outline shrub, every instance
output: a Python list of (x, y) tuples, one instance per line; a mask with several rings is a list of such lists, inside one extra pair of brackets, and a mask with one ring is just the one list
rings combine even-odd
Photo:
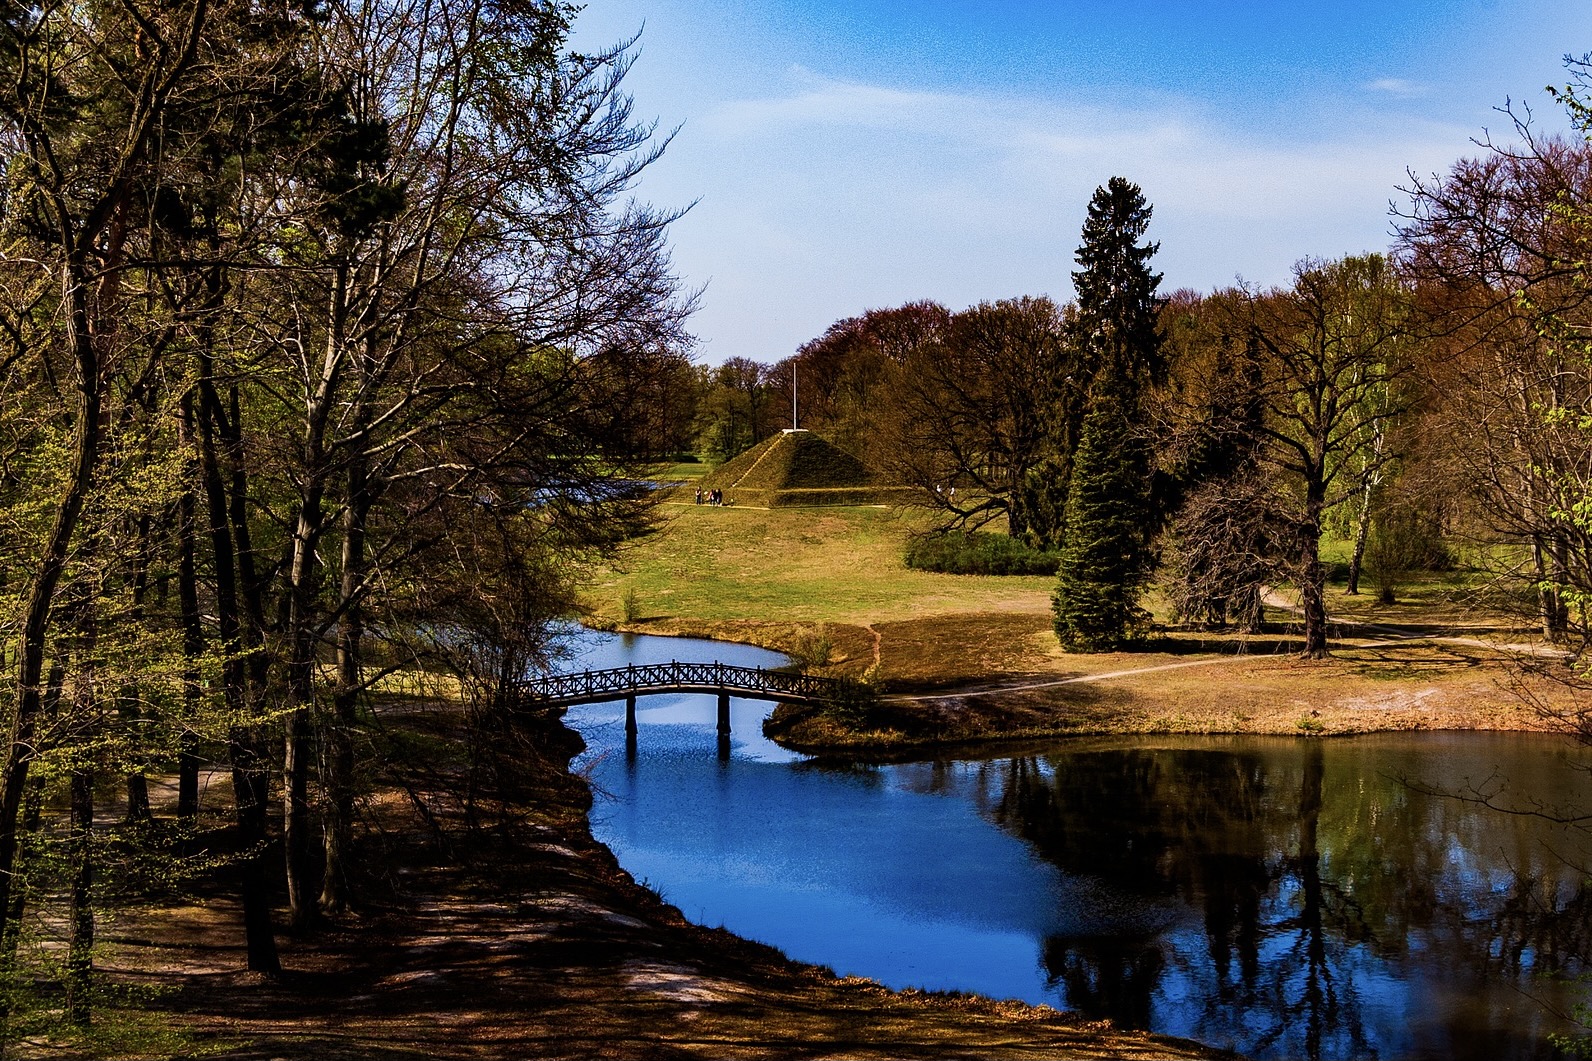
[(912, 537), (908, 543), (905, 560), (908, 567), (920, 570), (956, 574), (1013, 575), (1055, 575), (1058, 567), (1057, 554), (1035, 549), (1007, 535), (984, 532), (932, 532)]
[(821, 709), (821, 714), (841, 726), (854, 731), (873, 728), (877, 721), (876, 712), (878, 705), (878, 689), (868, 681), (844, 680), (841, 685), (835, 698)]
[(828, 666), (832, 662), (834, 645), (826, 624), (821, 623), (814, 629), (805, 627), (798, 631), (789, 650), (789, 654), (804, 672)]

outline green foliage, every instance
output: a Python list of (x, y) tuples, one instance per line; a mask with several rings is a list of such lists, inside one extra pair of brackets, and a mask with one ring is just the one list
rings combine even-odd
[[(1552, 1033), (1548, 1038), (1553, 1046), (1568, 1056), (1582, 1058), (1592, 1058), (1592, 1035), (1583, 1033), (1592, 1030), (1592, 1003), (1584, 1001), (1573, 1005), (1570, 1016), (1572, 1020), (1584, 1030), (1582, 1034), (1570, 1034)], [(1574, 979), (1585, 989), (1592, 990), (1592, 974), (1581, 974)]]
[(152, 1011), (163, 992), (158, 988), (94, 979), (91, 992), (92, 1021), (83, 1025), (68, 1022), (59, 985), (64, 970), (53, 945), (37, 939), (24, 939), (17, 966), (10, 976), (0, 976), (0, 1002), (8, 1017), (0, 1027), (0, 1050), (10, 1057), (10, 1045), (28, 1044), (30, 1056), (57, 1056), (102, 1058), (203, 1057), (222, 1053), (238, 1045), (191, 1033), (162, 1013)]
[(1059, 554), (1036, 549), (1007, 535), (985, 532), (966, 532), (952, 531), (921, 534), (908, 540), (905, 556), (906, 566), (919, 570), (953, 574), (992, 575), (1055, 575), (1058, 569)]
[[(1063, 539), (1067, 496), (1076, 431), (1064, 432), (1057, 423), (1048, 434), (1043, 454), (1026, 473), (1014, 492), (1009, 524), (1025, 543), (1039, 551), (1055, 551)], [(1062, 421), (1066, 410), (1052, 409), (1052, 420)]]
[(1068, 333), (1085, 354), (1084, 362), (1092, 366), (1097, 376), (1112, 376), (1138, 387), (1162, 372), (1157, 295), (1161, 275), (1150, 271), (1149, 264), (1160, 244), (1138, 241), (1145, 236), (1153, 211), (1137, 185), (1120, 177), (1113, 177), (1092, 196), (1076, 258), (1081, 269), (1072, 274), (1077, 294), (1076, 314), (1069, 320)]
[(1446, 571), (1454, 567), (1454, 558), (1443, 537), (1441, 521), (1436, 515), (1413, 504), (1402, 503), (1388, 506), (1375, 516), (1371, 524), (1366, 551), (1366, 561), (1377, 582), (1379, 592), (1385, 602), (1391, 603), (1396, 584), (1406, 574), (1417, 571)]
[(1148, 617), (1138, 603), (1149, 574), (1151, 557), (1148, 546), (1149, 496), (1147, 452), (1129, 420), (1126, 404), (1113, 400), (1114, 388), (1102, 387), (1085, 421), (1068, 496), (1064, 542), (1060, 555), (1058, 584), (1053, 597), (1054, 628), (1063, 647), (1071, 651), (1113, 650), (1134, 637)]
[(781, 405), (768, 368), (747, 358), (736, 357), (711, 370), (703, 370), (699, 378), (694, 423), (698, 452), (712, 463), (728, 462), (776, 432)]
[(872, 728), (877, 721), (879, 702), (878, 688), (875, 682), (868, 680), (859, 681), (845, 680), (841, 684), (836, 697), (822, 708), (821, 713), (848, 730), (858, 731)]
[(1148, 619), (1138, 602), (1150, 570), (1149, 536), (1153, 528), (1150, 456), (1137, 427), (1142, 419), (1141, 397), (1144, 387), (1163, 372), (1156, 293), (1161, 277), (1148, 268), (1159, 244), (1141, 242), (1153, 212), (1137, 185), (1115, 176), (1092, 196), (1076, 259), (1081, 268), (1072, 275), (1079, 298), (1067, 331), (1095, 373), (1068, 476), (1063, 511), (1058, 585), (1053, 598), (1054, 628), (1065, 649), (1091, 651), (1118, 648)]

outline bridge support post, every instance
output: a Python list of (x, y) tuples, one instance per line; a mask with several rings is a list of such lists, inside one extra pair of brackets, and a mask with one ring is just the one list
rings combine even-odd
[(729, 702), (730, 698), (728, 691), (720, 691), (718, 695), (717, 716), (717, 729), (720, 737), (727, 737), (731, 731)]
[(636, 696), (632, 694), (626, 697), (625, 742), (627, 763), (634, 763), (638, 752), (638, 731), (636, 715)]

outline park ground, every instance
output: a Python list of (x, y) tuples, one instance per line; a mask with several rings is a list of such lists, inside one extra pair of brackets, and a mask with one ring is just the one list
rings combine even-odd
[(843, 723), (818, 712), (782, 710), (773, 721), (777, 737), (798, 749), (897, 751), (914, 746), (1091, 733), (1253, 733), (1319, 735), (1414, 729), (1549, 729), (1540, 707), (1570, 709), (1568, 693), (1523, 667), (1547, 650), (1487, 572), (1469, 567), (1400, 579), (1391, 604), (1380, 603), (1374, 585), (1351, 597), (1338, 580), (1329, 587), (1329, 610), (1334, 621), (1331, 659), (1302, 660), (1291, 601), (1284, 589), (1269, 596), (1267, 633), (1250, 637), (1179, 628), (1153, 594), (1148, 604), (1161, 625), (1133, 651), (1092, 654), (1064, 653), (1050, 630), (1051, 577), (941, 575), (908, 569), (902, 560), (906, 538), (928, 527), (926, 513), (881, 507), (769, 509), (669, 503), (662, 531), (630, 548), (616, 565), (599, 573), (589, 598), (593, 623), (615, 629), (748, 642), (790, 652), (816, 672), (868, 679), (882, 692), (873, 710)]
[[(284, 975), (271, 979), (243, 973), (243, 942), (226, 882), (212, 895), (120, 911), (105, 927), (103, 964), (121, 985), (163, 985), (113, 1020), (90, 1057), (220, 1057), (251, 1061), (401, 1061), (503, 1058), (985, 1058), (1219, 1058), (1198, 1045), (1119, 1031), (1040, 1007), (966, 996), (896, 992), (789, 961), (773, 950), (685, 920), (666, 899), (631, 879), (588, 831), (589, 785), (567, 769), (579, 741), (553, 719), (529, 719), (487, 742), (463, 740), (462, 713), (444, 701), (390, 697), (378, 711), (361, 885), (367, 900), (356, 915), (305, 936), (282, 933)], [(915, 746), (1073, 733), (1212, 732), (1327, 734), (1406, 728), (1543, 728), (1520, 688), (1551, 697), (1515, 664), (1542, 648), (1507, 612), (1489, 604), (1485, 577), (1458, 571), (1401, 585), (1396, 605), (1333, 594), (1341, 626), (1331, 660), (1303, 662), (1294, 655), (1287, 598), (1276, 596), (1267, 635), (1246, 640), (1167, 628), (1139, 651), (1081, 656), (1061, 654), (1049, 632), (1049, 578), (940, 576), (905, 569), (901, 546), (923, 517), (879, 508), (769, 510), (666, 505), (666, 527), (596, 575), (589, 601), (593, 622), (632, 630), (733, 639), (793, 651), (822, 672), (870, 678), (885, 690), (861, 727), (801, 713), (784, 718), (785, 740), (910, 755)], [(469, 812), (456, 799), (472, 755), (489, 755)], [(217, 779), (216, 825), (226, 822), (225, 785)]]

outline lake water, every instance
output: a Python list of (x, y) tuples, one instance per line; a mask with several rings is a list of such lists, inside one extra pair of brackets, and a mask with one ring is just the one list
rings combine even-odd
[[(1391, 734), (1349, 739), (1151, 738), (1057, 742), (1014, 757), (889, 765), (821, 764), (785, 751), (760, 736), (767, 703), (733, 700), (731, 756), (717, 755), (713, 696), (643, 697), (635, 756), (626, 756), (622, 703), (573, 708), (567, 717), (590, 745), (582, 760), (598, 791), (592, 827), (629, 871), (695, 920), (775, 945), (793, 957), (897, 986), (958, 989), (1052, 1005), (1265, 1058), (1516, 1059), (1559, 1057), (1546, 1036), (1574, 1027), (1557, 1016), (1592, 990), (1568, 985), (1592, 947), (1592, 844), (1583, 832), (1441, 794), (1466, 791), (1514, 808), (1576, 813), (1592, 808), (1581, 749), (1560, 738), (1512, 734)], [(769, 667), (781, 657), (755, 648), (681, 639), (588, 636), (573, 668), (697, 659)]]

